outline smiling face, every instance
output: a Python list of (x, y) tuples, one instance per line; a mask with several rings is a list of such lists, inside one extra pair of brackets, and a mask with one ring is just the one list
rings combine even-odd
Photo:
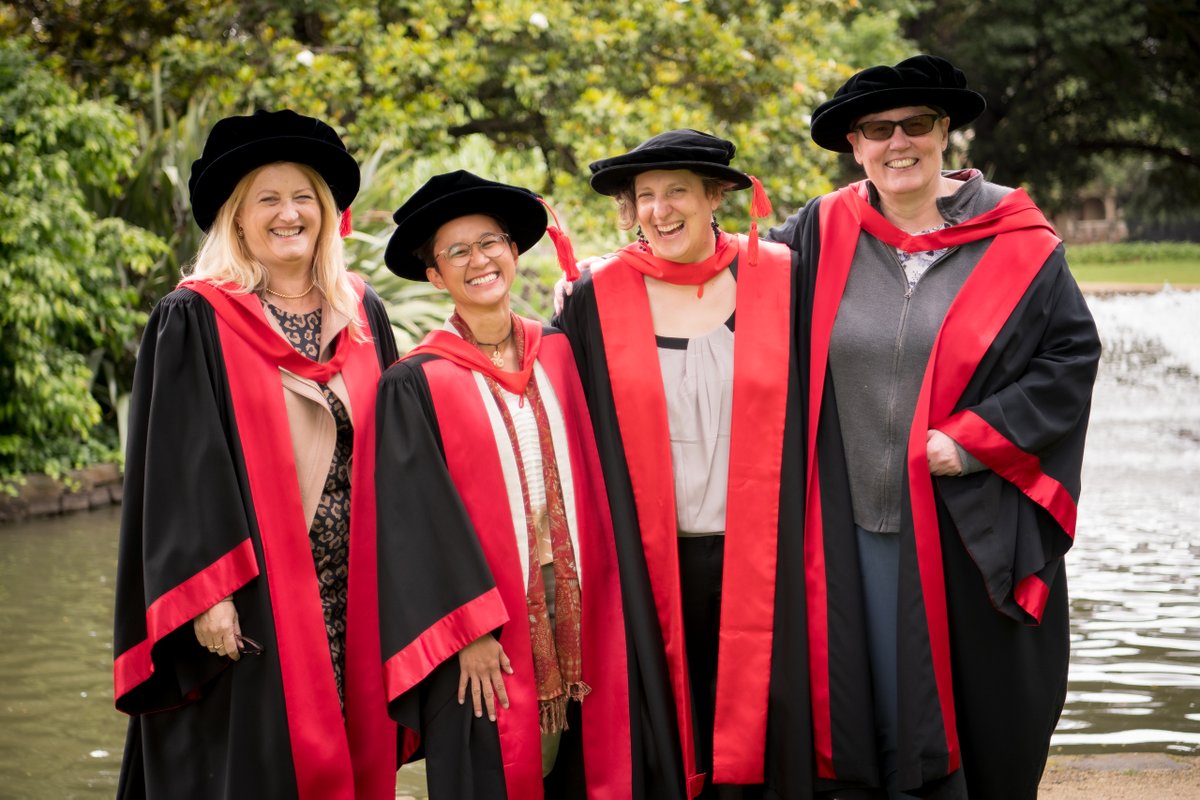
[(491, 216), (476, 214), (456, 218), (442, 225), (434, 236), (432, 248), (438, 269), (427, 268), (426, 275), (433, 285), (448, 292), (460, 313), (464, 311), (478, 313), (508, 309), (508, 297), (515, 278), (518, 252), (516, 245), (511, 243), (497, 256), (489, 257), (477, 246), (471, 246), (470, 259), (465, 267), (450, 266), (444, 253), (452, 245), (462, 243), (473, 245), (487, 235), (504, 235), (504, 228)]
[(243, 233), (243, 240), (250, 255), (270, 271), (294, 272), (310, 268), (313, 262), (322, 222), (322, 210), (312, 180), (293, 163), (278, 163), (261, 168), (253, 177), (235, 218)]
[[(878, 191), (886, 198), (912, 197), (927, 193), (931, 198), (936, 197), (942, 166), (942, 155), (948, 143), (949, 118), (943, 116), (937, 120), (930, 132), (919, 136), (908, 136), (900, 126), (896, 126), (890, 138), (883, 140), (868, 140), (857, 128), (847, 134), (854, 156)], [(899, 121), (918, 115), (938, 112), (927, 106), (897, 108), (866, 115), (856, 121), (855, 126), (878, 120)]]
[(689, 170), (654, 170), (637, 174), (634, 183), (634, 195), (638, 222), (654, 255), (678, 263), (691, 263), (704, 260), (715, 253), (715, 239), (711, 225), (713, 214), (721, 199), (719, 195), (713, 196), (706, 192), (703, 177)]

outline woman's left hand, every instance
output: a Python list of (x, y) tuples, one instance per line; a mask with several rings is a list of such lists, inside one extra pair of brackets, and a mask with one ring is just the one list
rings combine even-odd
[(241, 655), (237, 644), (241, 633), (236, 607), (231, 597), (227, 597), (196, 617), (193, 621), (195, 635), (198, 642), (213, 654), (237, 661)]
[(930, 473), (937, 476), (957, 476), (962, 474), (964, 468), (955, 443), (950, 437), (938, 430), (927, 430), (927, 457)]

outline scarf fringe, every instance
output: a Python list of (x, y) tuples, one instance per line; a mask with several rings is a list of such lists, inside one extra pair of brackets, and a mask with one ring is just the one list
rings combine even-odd
[(549, 735), (560, 733), (569, 729), (567, 718), (567, 712), (568, 702), (572, 700), (581, 702), (592, 690), (586, 683), (581, 681), (566, 685), (565, 691), (552, 698), (539, 700), (539, 729), (542, 734)]
[(565, 693), (548, 700), (539, 700), (539, 722), (540, 732), (545, 735), (557, 734), (568, 729), (566, 713), (568, 698)]

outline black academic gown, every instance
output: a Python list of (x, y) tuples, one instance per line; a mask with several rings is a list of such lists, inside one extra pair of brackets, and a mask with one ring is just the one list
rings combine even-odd
[[(392, 717), (422, 738), (431, 798), (460, 800), (477, 799), (539, 800), (542, 796), (614, 800), (629, 800), (631, 776), (625, 642), (616, 559), (592, 431), (569, 347), (561, 333), (524, 319), (524, 375), (537, 383), (554, 437), (554, 450), (572, 529), (581, 594), (582, 681), (592, 689), (577, 707), (573, 702), (553, 772), (543, 785), (536, 677), (528, 617), (525, 519), (509, 503), (522, 494), (510, 440), (495, 414), (493, 397), (482, 394), (475, 377), (481, 373), (516, 381), (519, 373), (501, 374), (475, 348), (448, 331), (436, 331), (403, 360), (386, 369), (379, 386), (377, 463), (381, 628), (386, 690)], [(510, 707), (497, 709), (497, 720), (474, 716), (471, 703), (457, 704), (460, 669), (457, 654), (465, 645), (488, 633), (495, 635), (511, 662), (513, 673), (503, 676)], [(504, 387), (521, 394), (525, 384)]]
[[(263, 451), (264, 436), (279, 445), (264, 456), (291, 464), (292, 452), (278, 370), (267, 357), (232, 392), (228, 358), (259, 359), (253, 340), (265, 347), (292, 347), (269, 328), (254, 295), (243, 295), (222, 306), (228, 316), (222, 321), (208, 300), (192, 288), (180, 288), (161, 300), (150, 317), (139, 355), (132, 394), (117, 582), (114, 652), (115, 703), (131, 717), (118, 794), (122, 797), (291, 798), (392, 797), (396, 762), (395, 727), (387, 722), (380, 673), (358, 656), (374, 636), (377, 667), (377, 629), (352, 607), (374, 587), (374, 542), (361, 547), (364, 524), (373, 535), (373, 514), (362, 506), (372, 482), (353, 472), (346, 712), (347, 724), (339, 706), (294, 465), (263, 478), (263, 468), (248, 467), (248, 454)], [(394, 338), (382, 303), (368, 287), (361, 302), (374, 342), (339, 341), (356, 430), (355, 460), (373, 460), (374, 387), (382, 366), (396, 357)], [(191, 619), (231, 594), (243, 633), (263, 645), (264, 651), (236, 662), (210, 653), (196, 642)], [(288, 545), (264, 546), (262, 517), (270, 509), (272, 526), (283, 515)], [(302, 673), (328, 677), (314, 683), (294, 679)], [(375, 685), (363, 685), (359, 674), (374, 674)]]
[[(1035, 797), (1051, 737), (1065, 698), (1069, 649), (1068, 610), (1063, 556), (1073, 540), (1085, 431), (1100, 348), (1094, 323), (1052, 230), (1022, 191), (1005, 199), (1015, 222), (1004, 232), (997, 218), (972, 220), (930, 236), (953, 236), (955, 228), (975, 224), (974, 238), (992, 241), (950, 308), (933, 349), (910, 435), (902, 521), (898, 615), (900, 723), (898, 760), (900, 787), (926, 797), (1013, 800)], [(864, 202), (860, 184), (812, 202), (771, 235), (787, 242), (800, 255), (802, 321), (810, 326), (812, 346), (805, 360), (810, 389), (808, 518), (806, 522), (810, 648), (826, 656), (813, 662), (812, 686), (820, 788), (880, 786), (851, 499), (839, 432), (854, 422), (840, 418), (827, 365), (829, 336), (858, 238), (870, 229), (881, 237), (896, 233)], [(967, 476), (930, 478), (925, 460), (925, 430), (941, 429), (989, 468)], [(820, 625), (816, 607), (826, 608), (827, 622)], [(947, 240), (917, 250), (953, 245)]]
[[(796, 305), (794, 265), (788, 253), (763, 243), (764, 253), (750, 257), (746, 237), (740, 237), (732, 449), (739, 441), (758, 448), (748, 460), (761, 463), (775, 461), (777, 486), (729, 504), (722, 588), (721, 659), (717, 677), (717, 727), (724, 718), (726, 739), (718, 734), (713, 757), (722, 765), (716, 771), (716, 782), (747, 784), (749, 797), (809, 798), (813, 770), (802, 533), (804, 516), (803, 407), (805, 396), (801, 363), (805, 347), (792, 335), (805, 309)], [(639, 325), (636, 342), (621, 336), (620, 352), (642, 351), (635, 369), (637, 386), (625, 387), (630, 411), (625, 415), (626, 437), (640, 421), (662, 406), (662, 385), (641, 275), (617, 261), (593, 268), (576, 283), (554, 324), (568, 333), (588, 400), (608, 490), (626, 610), (636, 797), (652, 799), (694, 797), (712, 778), (711, 764), (697, 764), (683, 753), (694, 746), (695, 731), (680, 737), (679, 685), (686, 686), (664, 643), (662, 620), (676, 629), (673, 646), (683, 649), (677, 586), (664, 579), (678, 576), (674, 531), (656, 533), (649, 546), (639, 521), (638, 499), (655, 504), (630, 474), (640, 466), (667, 478), (672, 474), (665, 427), (655, 428), (651, 448), (659, 454), (649, 466), (628, 461), (627, 443), (640, 440), (639, 431), (625, 439), (615, 397), (609, 353), (617, 338), (602, 327), (596, 283), (606, 269), (620, 285), (612, 290), (614, 304), (630, 316), (614, 327), (623, 333)], [(760, 371), (778, 376), (770, 391), (780, 402), (768, 435), (767, 424), (745, 400), (762, 394), (753, 388), (742, 393), (739, 382)], [(754, 302), (765, 302), (778, 314), (770, 354), (756, 360)], [(766, 289), (772, 299), (756, 301), (745, 296), (755, 270), (782, 270), (783, 280)], [(767, 642), (755, 667), (731, 680), (747, 641)], [(748, 510), (757, 517), (744, 538), (730, 536), (738, 517)], [(761, 554), (747, 540), (762, 539), (765, 529), (775, 536)], [(722, 711), (721, 692), (736, 698), (732, 716)], [(673, 489), (656, 483), (673, 515)], [(735, 623), (727, 617), (749, 606), (752, 617)], [(774, 569), (754, 576), (746, 572), (774, 563)], [(731, 454), (731, 477), (743, 473)], [(685, 774), (685, 764), (692, 763), (695, 774)]]

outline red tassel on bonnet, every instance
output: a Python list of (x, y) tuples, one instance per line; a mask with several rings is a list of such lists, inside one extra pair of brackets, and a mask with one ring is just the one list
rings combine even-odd
[(352, 231), (352, 215), (351, 210), (348, 206), (343, 212), (340, 219), (339, 228), (339, 235), (343, 238), (348, 237)]
[(572, 243), (568, 235), (563, 231), (556, 214), (544, 198), (538, 197), (539, 202), (546, 208), (555, 224), (547, 226), (547, 232), (550, 236), (555, 246), (558, 262), (568, 282), (573, 282), (579, 279), (581, 273), (578, 269)]
[(754, 175), (748, 176), (752, 184), (753, 191), (750, 209), (751, 219), (748, 247), (749, 260), (751, 265), (756, 265), (758, 261), (758, 219), (768, 217), (773, 211), (773, 207), (761, 183)]

